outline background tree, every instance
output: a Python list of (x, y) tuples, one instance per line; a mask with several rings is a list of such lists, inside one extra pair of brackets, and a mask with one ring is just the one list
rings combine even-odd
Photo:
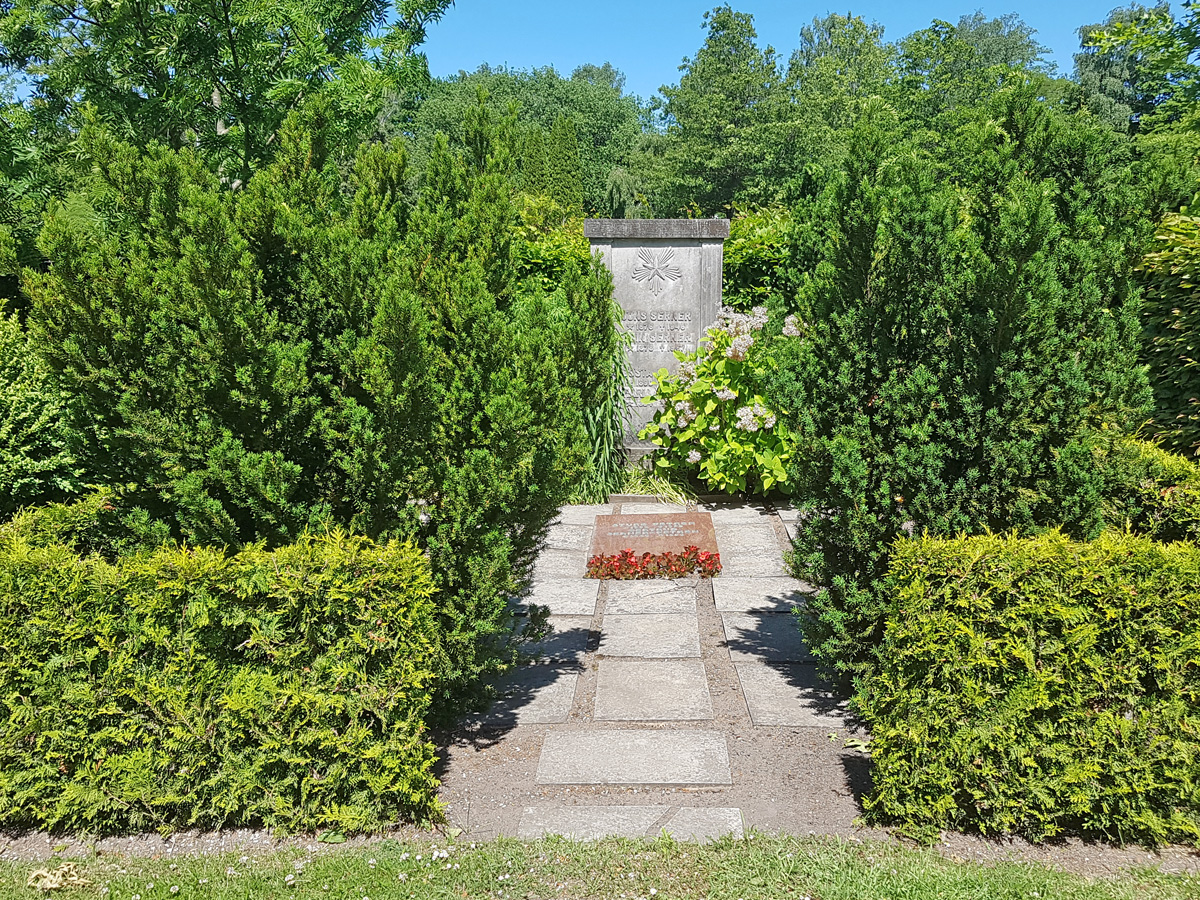
[(319, 92), (339, 108), (338, 127), (347, 138), (372, 118), (386, 89), (417, 82), (426, 76), (424, 59), (416, 52), (428, 24), (441, 16), (451, 0), (399, 0), (394, 10), (388, 0), (352, 3), (341, 0), (283, 0), (264, 4), (250, 0), (184, 0), (183, 4), (143, 0), (117, 4), (87, 0), (65, 4), (49, 0), (15, 0), (0, 7), (0, 67), (19, 71), (31, 82), (35, 97), (63, 116), (89, 104), (125, 140), (144, 147), (156, 141), (174, 149), (197, 145), (210, 165), (231, 182), (244, 183), (268, 156), (286, 114)]
[(647, 176), (653, 205), (659, 215), (672, 215), (688, 209), (707, 216), (726, 209), (734, 202), (756, 202), (768, 191), (762, 148), (779, 116), (784, 98), (778, 60), (772, 48), (759, 49), (752, 17), (722, 5), (705, 14), (706, 41), (693, 58), (685, 58), (680, 68), (682, 74), (678, 85), (661, 87), (662, 101), (655, 101), (666, 130), (653, 147), (644, 148), (638, 167)]
[[(641, 129), (638, 99), (623, 93), (624, 77), (610, 65), (581, 67), (567, 79), (551, 68), (523, 71), (483, 66), (475, 72), (432, 81), (414, 104), (397, 97), (385, 108), (378, 127), (384, 136), (404, 135), (410, 142), (413, 170), (422, 172), (440, 133), (447, 136), (452, 146), (462, 145), (466, 113), (479, 102), (481, 90), (492, 113), (501, 116), (515, 103), (519, 130), (525, 141), (544, 141), (560, 119), (570, 120), (575, 130), (582, 204), (588, 214), (611, 214), (605, 199), (610, 172), (624, 165)], [(531, 148), (527, 156), (536, 170), (540, 165)]]

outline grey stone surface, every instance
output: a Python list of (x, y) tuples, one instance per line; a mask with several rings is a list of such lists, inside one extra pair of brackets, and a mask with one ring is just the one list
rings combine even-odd
[(588, 525), (554, 524), (547, 531), (544, 545), (546, 549), (586, 552), (590, 547), (595, 527)]
[(719, 611), (736, 612), (780, 612), (785, 613), (802, 604), (814, 590), (811, 585), (796, 579), (784, 577), (761, 577), (757, 578), (722, 575), (712, 580), (712, 586), (716, 607)]
[(847, 726), (845, 705), (831, 692), (828, 686), (818, 680), (815, 667), (810, 665), (789, 665), (740, 662), (735, 666), (751, 718), (756, 726), (782, 726), (840, 728)]
[(794, 523), (799, 521), (801, 513), (790, 504), (783, 504), (776, 508), (777, 515), (783, 523)]
[(676, 238), (707, 238), (724, 240), (730, 236), (730, 225), (727, 219), (587, 219), (585, 223), (585, 237), (592, 238), (658, 240)]
[(554, 549), (544, 549), (538, 554), (533, 573), (535, 581), (558, 579), (583, 578), (586, 572), (587, 551), (573, 551)]
[(562, 807), (527, 807), (523, 810), (518, 827), (518, 838), (526, 840), (534, 840), (551, 835), (558, 835), (580, 841), (597, 840), (609, 837), (637, 838), (646, 836), (649, 829), (670, 809), (666, 806), (566, 806)]
[(552, 615), (573, 616), (590, 616), (594, 614), (597, 602), (600, 582), (594, 579), (576, 578), (560, 578), (534, 582), (529, 592), (520, 599), (523, 606), (532, 603), (548, 606)]
[(697, 507), (699, 511), (708, 512), (712, 515), (714, 525), (721, 524), (753, 523), (764, 524), (769, 524), (772, 513), (760, 502), (747, 502), (732, 500), (710, 500), (699, 503)]
[(536, 650), (546, 661), (578, 665), (582, 663), (589, 637), (592, 619), (590, 616), (558, 616), (552, 615), (548, 619), (551, 631), (547, 638), (530, 648), (531, 653)]
[(520, 725), (565, 723), (570, 713), (579, 676), (578, 673), (543, 665), (521, 666), (499, 685), (499, 697), (479, 723), (482, 728), (505, 728)]
[(661, 614), (613, 615), (606, 614), (603, 619), (599, 649), (600, 654), (609, 656), (645, 658), (643, 659), (700, 657), (698, 623), (696, 615)]
[(651, 613), (696, 614), (696, 587), (699, 579), (693, 578), (675, 580), (653, 579), (622, 581), (618, 580), (608, 581), (606, 614), (647, 614)]
[(725, 734), (712, 731), (684, 730), (630, 730), (602, 729), (583, 731), (552, 730), (545, 738), (535, 780), (537, 784), (732, 784)]
[(758, 577), (786, 577), (787, 570), (778, 551), (751, 551), (736, 550), (728, 552), (721, 550), (722, 577), (726, 576), (743, 578)]
[(743, 818), (740, 808), (709, 808), (683, 807), (673, 814), (663, 828), (676, 841), (696, 841), (703, 842), (729, 835), (739, 839), (744, 836)]
[(725, 522), (718, 523), (714, 516), (714, 529), (717, 535), (718, 547), (723, 559), (726, 553), (781, 553), (779, 543), (769, 519), (763, 519), (759, 521)]
[(714, 523), (722, 566), (722, 577), (781, 577), (787, 575), (780, 546), (773, 527), (767, 519), (760, 522)]
[(811, 656), (799, 627), (799, 621), (795, 616), (788, 614), (761, 612), (721, 612), (721, 616), (730, 657), (735, 662), (763, 660), (774, 662), (811, 661)]
[(697, 659), (657, 660), (641, 660), (605, 659), (600, 662), (596, 686), (594, 719), (605, 721), (684, 721), (707, 720), (713, 718), (713, 709), (703, 662)]
[(593, 252), (599, 252), (613, 277), (615, 299), (624, 312), (623, 326), (634, 338), (628, 353), (634, 389), (627, 401), (630, 419), (624, 443), (636, 452), (643, 452), (652, 445), (635, 437), (652, 416), (653, 409), (639, 402), (656, 391), (655, 373), (662, 367), (676, 373), (680, 364), (673, 351), (694, 351), (708, 328), (716, 323), (720, 303), (724, 239), (728, 236), (728, 222), (724, 220), (590, 220), (584, 224)]
[(612, 513), (612, 507), (609, 503), (599, 505), (569, 505), (561, 508), (557, 522), (566, 525), (584, 525), (589, 526), (594, 525), (595, 515), (604, 515)]
[(684, 504), (665, 503), (621, 503), (621, 515), (632, 514), (660, 515), (667, 514), (680, 514), (688, 512)]

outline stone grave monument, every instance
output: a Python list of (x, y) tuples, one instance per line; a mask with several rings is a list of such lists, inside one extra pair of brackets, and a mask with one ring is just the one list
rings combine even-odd
[(724, 239), (729, 237), (729, 221), (722, 219), (628, 220), (594, 219), (585, 221), (585, 232), (594, 253), (599, 251), (614, 280), (614, 297), (624, 312), (624, 327), (634, 336), (629, 358), (633, 381), (632, 395), (627, 398), (630, 424), (624, 444), (636, 457), (653, 446), (637, 439), (637, 432), (652, 419), (653, 409), (641, 401), (655, 392), (655, 372), (664, 367), (674, 374), (679, 365), (673, 351), (694, 351), (708, 328), (716, 323), (721, 300)]

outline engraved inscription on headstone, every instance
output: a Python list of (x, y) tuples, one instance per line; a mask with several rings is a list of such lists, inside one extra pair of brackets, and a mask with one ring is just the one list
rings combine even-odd
[(713, 552), (717, 551), (715, 531), (710, 513), (675, 513), (658, 515), (641, 514), (631, 515), (597, 515), (591, 555), (617, 555), (628, 548), (638, 555), (648, 552), (658, 555), (667, 551), (679, 553), (689, 546), (695, 546), (704, 551)]
[(624, 326), (634, 340), (629, 352), (633, 383), (629, 404), (630, 429), (625, 438), (626, 447), (642, 452), (652, 445), (635, 437), (652, 416), (652, 409), (640, 401), (656, 392), (655, 374), (662, 368), (675, 373), (679, 364), (674, 353), (695, 351), (708, 328), (716, 323), (721, 296), (723, 243), (729, 234), (729, 222), (723, 219), (661, 220), (596, 220), (585, 221), (585, 231), (594, 252), (600, 252), (614, 279), (614, 297), (624, 312)]

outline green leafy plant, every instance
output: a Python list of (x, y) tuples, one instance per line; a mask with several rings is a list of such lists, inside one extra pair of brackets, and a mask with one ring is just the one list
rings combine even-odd
[(6, 826), (97, 833), (261, 824), (278, 831), (364, 831), (399, 821), (438, 817), (433, 747), (426, 732), (426, 716), (448, 662), (428, 560), (412, 543), (378, 543), (337, 531), (307, 536), (271, 552), (256, 544), (239, 551), (173, 546), (107, 560), (40, 537), (31, 541), (27, 522), (0, 526), (0, 821)]
[(1194, 662), (1200, 623), (1200, 548), (1111, 532), (1090, 543), (1075, 543), (1056, 531), (1031, 538), (990, 535), (949, 539), (902, 540), (893, 547), (886, 585), (892, 607), (878, 670), (861, 682), (855, 703), (871, 732), (872, 790), (863, 804), (870, 818), (927, 836), (947, 828), (1043, 839), (1073, 833), (1125, 843), (1199, 842), (1200, 834), (1200, 672)]
[(775, 489), (787, 493), (790, 487), (787, 472), (794, 446), (788, 429), (764, 399), (761, 383), (764, 369), (773, 365), (768, 346), (760, 337), (768, 315), (760, 306), (748, 315), (724, 309), (719, 324), (707, 332), (706, 345), (691, 353), (676, 353), (682, 365), (675, 376), (659, 370), (655, 395), (646, 401), (658, 405), (652, 421), (639, 433), (657, 446), (652, 456), (654, 468), (667, 472), (696, 475), (717, 492), (761, 494)]

